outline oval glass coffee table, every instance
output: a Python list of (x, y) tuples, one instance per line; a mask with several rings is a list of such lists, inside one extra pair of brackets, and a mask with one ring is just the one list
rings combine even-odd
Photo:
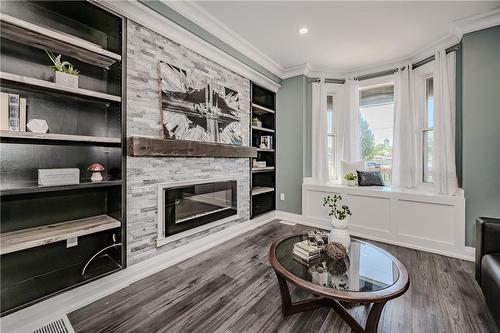
[[(332, 307), (355, 332), (377, 332), (378, 323), (383, 309), (387, 301), (398, 297), (405, 293), (409, 287), (410, 282), (408, 274), (402, 263), (385, 251), (371, 244), (353, 238), (350, 246), (348, 255), (344, 260), (334, 261), (325, 253), (308, 264), (293, 256), (293, 247), (295, 243), (307, 239), (307, 235), (296, 235), (274, 242), (270, 248), (269, 257), (270, 262), (277, 275), (282, 299), (282, 311), (285, 316), (296, 313), (315, 309), (324, 306)], [(372, 303), (364, 329), (340, 302), (357, 303), (363, 304)], [(313, 294), (316, 298), (292, 303), (288, 287), (287, 281)]]

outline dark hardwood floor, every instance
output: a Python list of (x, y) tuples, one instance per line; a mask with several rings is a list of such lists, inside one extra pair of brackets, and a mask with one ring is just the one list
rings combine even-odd
[[(267, 260), (269, 246), (275, 240), (311, 229), (300, 225), (292, 226), (275, 221), (211, 249), (203, 253), (137, 282), (111, 295), (73, 312), (68, 316), (76, 332), (222, 332), (230, 333), (247, 332), (348, 332), (352, 331), (333, 310), (322, 308), (309, 312), (283, 317), (280, 308), (280, 295), (276, 277)], [(488, 312), (481, 292), (473, 277), (473, 263), (420, 251), (369, 241), (390, 252), (406, 266), (411, 278), (410, 288), (405, 295), (387, 303), (382, 314), (378, 332), (497, 332), (491, 317)], [(350, 306), (349, 311), (364, 325), (369, 306)], [(302, 291), (290, 286), (294, 298), (301, 299), (309, 297)]]

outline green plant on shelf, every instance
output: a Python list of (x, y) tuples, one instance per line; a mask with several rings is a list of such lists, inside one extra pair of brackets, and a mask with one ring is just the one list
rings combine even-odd
[(53, 64), (48, 67), (51, 69), (57, 72), (61, 72), (72, 75), (78, 76), (80, 72), (73, 66), (70, 62), (61, 60), (61, 54), (60, 54), (56, 56), (51, 52), (45, 49), (46, 52)]
[(348, 172), (350, 173), (345, 174), (344, 179), (348, 181), (353, 181), (357, 179), (357, 176), (352, 173)]

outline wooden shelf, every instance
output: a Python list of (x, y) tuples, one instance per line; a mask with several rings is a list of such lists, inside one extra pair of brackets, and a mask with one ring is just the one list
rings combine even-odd
[(252, 196), (253, 196), (265, 193), (274, 192), (275, 189), (272, 187), (257, 186), (252, 188)]
[(121, 55), (109, 51), (100, 46), (77, 37), (30, 23), (25, 21), (2, 13), (0, 20), (0, 27), (2, 31), (2, 38), (6, 38), (14, 41), (41, 49), (45, 48), (74, 58), (87, 63), (105, 68), (107, 68), (117, 61), (121, 61)]
[(119, 96), (98, 92), (86, 89), (69, 87), (54, 83), (49, 81), (32, 78), (4, 72), (0, 72), (0, 79), (13, 82), (27, 86), (43, 90), (48, 90), (66, 94), (89, 98), (97, 100), (116, 102), (121, 102), (121, 97)]
[(0, 254), (5, 254), (48, 244), (103, 231), (120, 227), (121, 222), (107, 215), (100, 215), (91, 217), (59, 223), (21, 230), (4, 233), (0, 234)]
[(216, 143), (181, 140), (161, 139), (133, 136), (128, 138), (128, 152), (129, 156), (143, 156), (166, 157), (172, 156), (187, 157), (223, 157), (248, 158), (257, 157), (257, 151), (255, 147)]
[(264, 167), (262, 168), (252, 168), (252, 172), (254, 173), (261, 172), (267, 172), (274, 171), (275, 169), (275, 167)]
[(257, 110), (252, 110), (256, 113), (261, 113), (265, 112), (274, 114), (275, 112), (274, 110), (267, 108), (264, 107), (254, 103), (252, 103), (252, 108)]
[(90, 144), (113, 145), (121, 145), (121, 138), (105, 137), (90, 136), (74, 135), (60, 134), (44, 133), (22, 132), (12, 131), (4, 131), (0, 131), (0, 138), (3, 139), (17, 140), (30, 142), (35, 141), (46, 141), (53, 142), (51, 141), (65, 142), (86, 143)]
[(92, 188), (109, 187), (122, 185), (122, 180), (111, 180), (109, 181), (105, 181), (93, 183), (89, 182), (77, 184), (68, 185), (46, 186), (39, 186), (36, 182), (26, 183), (21, 185), (17, 184), (9, 185), (1, 185), (0, 196), (16, 195), (36, 193), (42, 193), (59, 191), (72, 190), (88, 189)]
[(264, 128), (262, 127), (252, 126), (252, 129), (260, 131), (263, 131), (272, 133), (276, 132), (272, 129)]
[(267, 149), (257, 148), (257, 151), (260, 152), (275, 152), (275, 150), (273, 149)]

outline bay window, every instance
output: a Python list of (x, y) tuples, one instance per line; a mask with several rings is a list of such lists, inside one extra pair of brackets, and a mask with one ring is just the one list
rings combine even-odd
[(360, 88), (360, 94), (359, 98), (360, 106), (359, 112), (360, 126), (361, 157), (365, 164), (365, 169), (380, 171), (384, 182), (391, 183), (392, 165), (393, 131), (394, 123), (394, 84), (390, 82), (388, 83), (366, 86)]

